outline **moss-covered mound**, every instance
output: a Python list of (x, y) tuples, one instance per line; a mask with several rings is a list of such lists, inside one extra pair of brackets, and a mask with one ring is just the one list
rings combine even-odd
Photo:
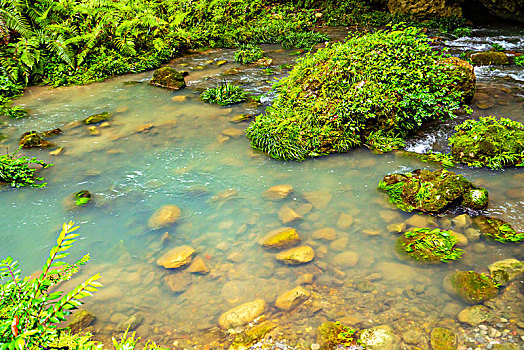
[(467, 120), (455, 128), (457, 132), (448, 140), (451, 147), (451, 152), (454, 159), (469, 166), (480, 167), (484, 166), (496, 169), (504, 167), (517, 165), (524, 166), (524, 124), (505, 118), (498, 119), (490, 116), (491, 117), (481, 117), (478, 121), (474, 120)]
[(328, 322), (323, 323), (317, 330), (317, 343), (321, 344), (320, 350), (329, 350), (341, 347), (341, 348), (356, 347), (358, 344), (358, 339), (355, 334), (356, 330), (348, 327), (338, 322)]
[(84, 124), (89, 125), (101, 123), (108, 120), (112, 118), (112, 113), (107, 112), (103, 112), (101, 113), (92, 115), (82, 121)]
[(451, 118), (463, 97), (463, 85), (458, 82), (467, 75), (457, 73), (451, 66), (453, 62), (447, 61), (430, 47), (428, 38), (417, 29), (408, 28), (404, 30), (378, 31), (372, 33), (356, 34), (343, 43), (334, 43), (300, 60), (288, 76), (275, 85), (277, 96), (272, 107), (267, 109), (265, 115), (258, 116), (246, 132), (253, 148), (264, 151), (274, 158), (288, 160), (298, 160), (336, 152), (343, 152), (365, 144), (375, 147), (388, 142), (375, 142), (376, 137), (397, 140), (418, 129), (425, 121)]
[(179, 90), (186, 87), (183, 73), (179, 72), (174, 69), (170, 67), (164, 67), (155, 71), (152, 78), (149, 83), (152, 85), (157, 86), (172, 90)]
[(508, 223), (500, 219), (484, 216), (478, 216), (473, 218), (473, 222), (481, 231), (486, 237), (490, 238), (503, 243), (512, 242), (520, 242), (524, 240), (524, 232), (518, 232)]
[(490, 277), (473, 271), (457, 271), (450, 276), (449, 281), (454, 292), (458, 295), (465, 301), (470, 304), (479, 304), (496, 296), (498, 292), (498, 288)]
[(457, 239), (453, 232), (438, 229), (420, 228), (415, 228), (403, 234), (397, 241), (397, 248), (400, 252), (405, 253), (413, 259), (430, 263), (446, 262), (459, 259), (463, 253), (462, 249), (456, 247)]
[(53, 144), (48, 141), (44, 140), (44, 139), (41, 134), (35, 131), (32, 131), (22, 134), (19, 140), (19, 146), (23, 148), (43, 148), (51, 146)]
[(452, 205), (460, 205), (475, 210), (484, 209), (488, 204), (488, 194), (487, 190), (475, 186), (463, 176), (444, 169), (433, 171), (419, 169), (411, 173), (386, 175), (379, 185), (379, 189), (388, 193), (390, 202), (396, 205), (399, 209), (409, 212), (413, 210), (418, 210), (428, 213), (441, 213), (447, 210)]

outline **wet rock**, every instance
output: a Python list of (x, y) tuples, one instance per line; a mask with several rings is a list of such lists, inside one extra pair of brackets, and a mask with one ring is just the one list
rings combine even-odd
[(41, 135), (35, 131), (31, 131), (23, 134), (22, 135), (19, 140), (19, 146), (23, 148), (43, 148), (51, 146), (53, 144), (45, 140), (44, 139)]
[(103, 112), (101, 113), (92, 115), (88, 117), (82, 121), (83, 124), (88, 125), (96, 124), (104, 122), (112, 118), (112, 114), (108, 112)]
[(187, 274), (177, 273), (176, 273), (165, 276), (164, 281), (167, 286), (172, 292), (177, 294), (180, 293), (184, 292), (188, 289), (191, 284), (191, 280)]
[(273, 200), (278, 200), (286, 198), (293, 190), (292, 186), (288, 184), (282, 184), (284, 185), (280, 185), (274, 186), (265, 191), (263, 195), (264, 195), (265, 198)]
[(338, 349), (338, 346), (341, 345), (345, 348), (351, 346), (357, 346), (358, 342), (353, 330), (346, 326), (338, 322), (325, 322), (321, 325), (320, 325), (317, 331), (317, 343), (319, 344), (318, 349), (325, 350)]
[(244, 325), (252, 321), (259, 316), (263, 314), (267, 306), (265, 301), (261, 299), (257, 299), (257, 300), (240, 305), (222, 314), (219, 318), (218, 322), (219, 326), (223, 329), (228, 329), (233, 328)]
[(188, 96), (186, 95), (176, 95), (178, 96), (173, 96), (171, 99), (171, 101), (176, 102), (184, 102), (188, 100)]
[(504, 343), (502, 344), (493, 344), (493, 346), (492, 350), (519, 350), (519, 345), (511, 343)]
[(457, 247), (457, 239), (452, 232), (438, 229), (420, 228), (413, 228), (398, 238), (396, 246), (397, 252), (402, 255), (406, 255), (418, 261), (426, 263), (435, 263), (451, 261), (459, 259), (464, 251)]
[(313, 208), (313, 206), (309, 203), (305, 203), (297, 207), (295, 211), (300, 215), (303, 216), (309, 213)]
[(472, 228), (469, 228), (464, 231), (466, 236), (468, 240), (468, 242), (474, 242), (479, 240), (480, 238), (480, 231), (476, 229)]
[(524, 233), (515, 231), (512, 226), (508, 223), (500, 219), (481, 215), (474, 217), (473, 222), (476, 227), (487, 237), (503, 243), (512, 242), (519, 242), (524, 240)]
[(308, 192), (304, 193), (304, 197), (308, 202), (312, 204), (315, 209), (325, 209), (331, 200), (332, 196), (329, 192), (325, 191), (315, 191), (311, 192)]
[(503, 286), (507, 285), (507, 284), (515, 279), (520, 275), (524, 274), (524, 261), (520, 261), (516, 259), (503, 259), (495, 262), (489, 266), (490, 275), (495, 282)]
[(354, 252), (348, 251), (336, 255), (333, 259), (333, 263), (341, 267), (346, 268), (355, 266), (358, 262), (359, 258), (359, 255)]
[(292, 248), (281, 252), (276, 255), (276, 259), (281, 262), (288, 265), (297, 265), (307, 263), (313, 260), (315, 255), (314, 249), (309, 246), (300, 246), (298, 247)]
[(153, 213), (148, 222), (149, 228), (154, 229), (159, 229), (174, 224), (180, 216), (181, 212), (177, 206), (173, 205), (165, 205)]
[(394, 233), (401, 233), (405, 231), (407, 226), (406, 223), (394, 223), (396, 224), (391, 224), (387, 226), (387, 230)]
[(288, 311), (293, 309), (308, 299), (309, 299), (311, 293), (303, 287), (299, 286), (291, 290), (285, 292), (279, 295), (275, 302), (275, 305), (278, 309)]
[(337, 221), (337, 227), (343, 230), (348, 229), (353, 224), (354, 220), (352, 216), (348, 214), (342, 213), (339, 217)]
[(467, 227), (471, 225), (472, 221), (470, 216), (466, 214), (462, 214), (457, 216), (452, 219), (453, 224), (458, 228), (462, 228)]
[(294, 228), (289, 227), (285, 227), (274, 230), (265, 235), (262, 239), (259, 240), (259, 244), (266, 248), (282, 249), (294, 246), (300, 242), (300, 238), (297, 232)]
[(463, 234), (450, 230), (447, 231), (451, 234), (450, 235), (454, 237), (456, 241), (456, 246), (459, 247), (464, 247), (468, 245), (468, 238)]
[(406, 224), (413, 227), (434, 227), (437, 225), (432, 217), (416, 214), (406, 220)]
[(505, 65), (509, 64), (509, 60), (507, 55), (503, 52), (484, 51), (482, 52), (477, 52), (470, 55), (471, 62), (474, 66), (495, 65)]
[(78, 333), (84, 330), (94, 322), (96, 318), (93, 314), (86, 310), (80, 310), (74, 314), (73, 318), (69, 324), (68, 323), (68, 328), (71, 329), (72, 334), (73, 333)]
[(252, 118), (253, 117), (252, 115), (244, 114), (239, 114), (229, 118), (228, 121), (232, 123), (240, 123), (248, 120)]
[(313, 239), (317, 240), (328, 241), (332, 241), (336, 239), (337, 237), (336, 231), (332, 228), (327, 227), (325, 228), (319, 229), (314, 232), (312, 236)]
[(140, 314), (134, 314), (134, 315), (125, 320), (121, 322), (117, 325), (116, 330), (120, 332), (131, 331), (133, 331), (137, 329), (142, 323), (144, 319), (144, 317)]
[(418, 348), (423, 348), (427, 349), (427, 339), (424, 333), (418, 330), (412, 329), (411, 329), (403, 333), (402, 334), (402, 338), (406, 344), (413, 345), (417, 345)]
[(300, 275), (298, 279), (297, 278), (297, 283), (304, 285), (312, 284), (314, 279), (314, 275), (310, 273), (307, 273)]
[(474, 71), (474, 67), (468, 62), (457, 57), (450, 57), (443, 60), (444, 66), (443, 64), (444, 69), (448, 75), (454, 79), (454, 86), (455, 90), (462, 92), (462, 102), (469, 103), (473, 98), (475, 94), (476, 88), (476, 77)]
[(431, 332), (430, 336), (431, 340), (431, 345), (433, 350), (455, 350), (458, 346), (458, 342), (456, 334), (452, 331), (446, 328), (434, 328)]
[(60, 128), (56, 128), (54, 129), (45, 131), (41, 133), (42, 138), (46, 139), (47, 138), (54, 136), (57, 136), (62, 134), (63, 132)]
[(400, 350), (400, 339), (393, 331), (391, 327), (383, 325), (364, 330), (360, 336), (361, 343), (362, 342), (367, 350)]
[(100, 136), (101, 134), (100, 130), (95, 126), (90, 126), (89, 128), (88, 126), (89, 135), (92, 136)]
[(388, 0), (387, 3), (388, 8), (391, 13), (401, 15), (405, 14), (410, 15), (419, 19), (431, 19), (439, 17), (462, 17), (462, 11), (458, 1), (455, 2), (447, 0), (430, 0), (426, 1), (420, 0)]
[(51, 155), (56, 156), (62, 155), (61, 154), (63, 153), (64, 149), (63, 147), (60, 147), (55, 150), (48, 153)]
[(491, 0), (480, 0), (480, 2), (491, 14), (499, 19), (503, 19), (508, 20), (514, 22), (524, 22), (524, 4), (522, 1), (508, 0), (499, 0), (495, 1)]
[(463, 176), (444, 169), (433, 171), (422, 169), (418, 169), (412, 173), (387, 175), (379, 184), (379, 188), (388, 193), (390, 197), (390, 201), (400, 209), (409, 212), (413, 210), (417, 210), (428, 213), (442, 213), (448, 210), (452, 204), (459, 203), (463, 206), (476, 210), (484, 208), (488, 205), (487, 191), (474, 185)]
[(136, 133), (147, 133), (153, 129), (154, 127), (154, 125), (150, 123), (146, 123), (148, 124), (142, 124), (138, 126), (135, 130)]
[(237, 138), (244, 135), (244, 131), (240, 129), (236, 128), (228, 128), (223, 130), (222, 129), (222, 134), (229, 137)]
[(199, 256), (198, 256), (193, 259), (192, 259), (191, 263), (188, 268), (187, 271), (191, 273), (205, 275), (209, 273), (210, 271), (209, 267), (207, 265), (203, 259)]
[(342, 237), (340, 238), (335, 240), (331, 242), (329, 248), (334, 251), (344, 251), (346, 248), (349, 241), (350, 240), (346, 237)]
[(278, 215), (283, 224), (288, 224), (295, 221), (303, 219), (302, 218), (302, 216), (301, 216), (288, 206), (283, 206), (280, 210)]
[(154, 72), (152, 79), (150, 80), (150, 84), (154, 86), (158, 86), (164, 88), (172, 90), (179, 90), (187, 86), (186, 85), (184, 79), (184, 73), (176, 71), (176, 70), (170, 67), (162, 67)]
[(495, 317), (490, 309), (482, 305), (475, 305), (461, 311), (457, 316), (459, 321), (470, 325), (475, 326), (485, 322), (489, 322), (494, 321)]
[(172, 249), (167, 252), (161, 257), (157, 260), (157, 264), (166, 268), (170, 268), (174, 269), (182, 267), (187, 265), (191, 262), (192, 258), (196, 251), (189, 246), (185, 245), (183, 246), (179, 246)]

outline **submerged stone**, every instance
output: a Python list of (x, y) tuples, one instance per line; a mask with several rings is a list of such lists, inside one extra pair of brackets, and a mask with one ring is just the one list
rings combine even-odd
[(174, 69), (170, 67), (162, 67), (154, 72), (152, 79), (150, 81), (151, 85), (157, 86), (172, 90), (179, 90), (186, 87), (183, 73), (179, 72)]
[(466, 302), (470, 304), (479, 304), (496, 296), (498, 292), (498, 289), (491, 278), (482, 274), (480, 274), (474, 271), (459, 271), (454, 273), (450, 276), (449, 281), (454, 292)]
[(267, 234), (259, 240), (259, 244), (266, 248), (284, 249), (295, 245), (300, 242), (300, 238), (297, 232), (294, 228), (288, 227), (280, 228), (272, 231)]
[(90, 312), (86, 310), (80, 310), (74, 314), (73, 318), (69, 324), (68, 323), (68, 328), (71, 329), (72, 334), (73, 333), (77, 333), (85, 330), (85, 328), (89, 326), (95, 321), (96, 317)]
[(104, 122), (112, 118), (113, 115), (111, 113), (107, 112), (103, 112), (101, 113), (92, 115), (83, 120), (82, 122), (87, 125), (96, 124)]
[(275, 302), (275, 305), (278, 309), (288, 311), (296, 307), (301, 304), (309, 298), (311, 293), (303, 287), (298, 286), (298, 287), (283, 293), (279, 295)]
[(287, 197), (293, 190), (292, 186), (288, 184), (282, 184), (284, 185), (280, 185), (274, 186), (270, 188), (263, 193), (264, 197), (269, 199), (276, 200), (283, 199)]
[(457, 237), (451, 233), (453, 232), (438, 229), (420, 228), (416, 228), (404, 233), (397, 241), (397, 250), (403, 254), (406, 254), (416, 260), (431, 263), (445, 262), (459, 259), (464, 251), (456, 247), (457, 243)]
[(309, 246), (301, 246), (293, 248), (279, 253), (276, 255), (276, 259), (281, 262), (288, 265), (295, 265), (304, 264), (309, 262), (313, 260), (315, 256), (314, 250)]
[(500, 285), (504, 286), (511, 282), (519, 276), (524, 274), (524, 261), (520, 261), (516, 259), (510, 259), (498, 260), (489, 266), (490, 275), (494, 282)]
[(428, 213), (442, 213), (446, 211), (453, 205), (461, 205), (468, 208), (476, 210), (482, 209), (486, 207), (488, 203), (488, 195), (487, 190), (477, 187), (463, 176), (444, 169), (433, 171), (419, 169), (411, 173), (386, 175), (379, 185), (380, 189), (388, 193), (390, 202), (396, 205), (399, 209), (409, 212), (413, 210), (417, 210)]
[(137, 313), (119, 323), (116, 328), (117, 331), (122, 332), (129, 331), (133, 331), (137, 329), (142, 323), (144, 319), (142, 315)]
[(503, 243), (514, 242), (519, 242), (524, 240), (524, 232), (518, 232), (508, 223), (500, 219), (481, 215), (473, 218), (473, 222), (478, 228), (484, 236)]
[(157, 260), (157, 264), (166, 268), (170, 268), (174, 269), (182, 267), (187, 265), (191, 262), (193, 255), (197, 252), (189, 246), (185, 245), (183, 246), (175, 247), (167, 252)]
[(266, 310), (267, 306), (266, 302), (262, 299), (257, 299), (257, 300), (240, 305), (222, 314), (219, 318), (218, 322), (219, 326), (223, 329), (228, 329), (233, 328), (244, 325), (252, 321), (261, 315)]
[(463, 310), (459, 313), (457, 317), (459, 321), (470, 325), (475, 326), (482, 323), (487, 322), (494, 321), (495, 317), (491, 310), (485, 306), (481, 305), (474, 305)]
[(328, 321), (319, 326), (317, 330), (317, 342), (320, 346), (320, 350), (327, 350), (338, 349), (339, 346), (358, 346), (358, 339), (355, 334), (356, 330), (348, 327), (338, 322), (332, 322)]
[(208, 274), (211, 271), (205, 262), (201, 257), (197, 256), (192, 261), (190, 265), (187, 270), (191, 273), (197, 274), (204, 275)]
[(303, 217), (294, 211), (294, 210), (287, 206), (283, 206), (280, 210), (278, 215), (283, 224), (288, 224), (295, 221), (303, 219), (301, 218)]
[(153, 213), (148, 222), (149, 228), (153, 229), (157, 229), (161, 228), (166, 227), (175, 223), (180, 216), (181, 212), (177, 206), (173, 205), (165, 205)]
[(458, 346), (458, 342), (457, 335), (452, 331), (450, 329), (437, 327), (432, 330), (430, 335), (432, 350), (456, 350)]
[(53, 144), (45, 140), (44, 139), (41, 134), (35, 131), (31, 131), (23, 134), (22, 135), (19, 140), (19, 145), (23, 148), (43, 148), (51, 146)]
[(384, 325), (367, 329), (362, 332), (360, 336), (360, 340), (365, 346), (365, 350), (400, 350), (400, 337), (394, 333), (391, 327)]

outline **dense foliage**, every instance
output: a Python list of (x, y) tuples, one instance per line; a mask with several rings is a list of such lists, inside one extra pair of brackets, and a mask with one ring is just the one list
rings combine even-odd
[(46, 186), (46, 183), (38, 183), (45, 179), (42, 177), (35, 177), (35, 169), (29, 167), (29, 164), (35, 164), (43, 166), (43, 168), (53, 166), (35, 158), (19, 157), (16, 152), (14, 153), (9, 153), (0, 156), (0, 182), (5, 182), (14, 187), (22, 187), (26, 186), (33, 187), (42, 187)]
[(456, 247), (457, 239), (450, 231), (426, 228), (413, 228), (412, 230), (405, 232), (403, 236), (399, 238), (398, 242), (399, 248), (414, 259), (429, 262), (445, 262), (459, 259), (464, 251)]
[(479, 228), (484, 236), (490, 239), (503, 243), (514, 243), (524, 241), (524, 232), (518, 232), (508, 223), (500, 219), (481, 215), (473, 219), (474, 224)]
[(231, 83), (222, 83), (218, 86), (214, 88), (209, 88), (204, 91), (201, 96), (202, 100), (210, 103), (214, 103), (222, 106), (239, 103), (245, 101), (248, 96), (246, 92), (239, 86)]
[[(253, 147), (261, 150), (278, 159), (298, 160), (335, 152), (344, 152), (368, 142), (372, 147), (377, 137), (369, 136), (379, 131), (402, 138), (416, 130), (426, 121), (452, 118), (461, 98), (461, 92), (454, 88), (457, 79), (446, 73), (441, 54), (433, 51), (428, 42), (428, 38), (416, 28), (408, 28), (404, 30), (379, 31), (348, 37), (346, 43), (335, 43), (300, 60), (290, 74), (274, 86), (278, 95), (272, 106), (250, 126), (247, 133)], [(403, 142), (398, 142), (396, 146), (400, 147)]]
[(451, 153), (455, 161), (463, 163), (469, 166), (480, 167), (485, 166), (494, 169), (498, 169), (509, 166), (524, 166), (524, 124), (505, 118), (499, 118), (491, 117), (482, 117), (478, 120), (467, 120), (456, 127), (456, 133), (448, 140), (451, 147)]
[(263, 58), (263, 52), (259, 46), (252, 44), (242, 44), (235, 53), (234, 56), (235, 61), (244, 64), (248, 64), (256, 61)]
[(91, 296), (101, 285), (97, 280), (100, 276), (94, 275), (65, 295), (62, 291), (50, 292), (50, 288), (70, 279), (77, 272), (79, 267), (89, 261), (89, 254), (85, 256), (75, 263), (69, 264), (62, 260), (69, 255), (68, 251), (76, 240), (77, 234), (73, 233), (77, 228), (72, 221), (67, 224), (64, 224), (57, 240), (57, 245), (52, 248), (39, 276), (34, 278), (22, 278), (18, 263), (10, 257), (0, 261), (0, 290), (0, 350), (47, 348), (58, 336), (57, 325), (61, 322), (66, 320), (65, 316), (81, 305), (81, 299), (87, 296)]

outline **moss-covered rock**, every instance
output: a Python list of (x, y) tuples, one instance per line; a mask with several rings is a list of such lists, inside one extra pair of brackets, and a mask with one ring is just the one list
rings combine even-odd
[(348, 327), (338, 322), (325, 322), (321, 325), (320, 325), (317, 331), (317, 343), (321, 345), (320, 349), (325, 350), (329, 350), (337, 348), (338, 345), (340, 345), (348, 347), (357, 345), (357, 337), (355, 336), (356, 330)]
[(443, 65), (443, 70), (450, 76), (454, 78), (454, 82), (452, 84), (455, 88), (457, 90), (462, 92), (462, 101), (465, 103), (469, 103), (473, 98), (476, 91), (476, 77), (474, 71), (474, 67), (468, 62), (457, 57), (449, 57), (442, 60)]
[(364, 330), (360, 335), (360, 340), (363, 345), (364, 349), (369, 350), (400, 350), (400, 337), (393, 332), (392, 328), (386, 325), (381, 325), (383, 326), (379, 326)]
[(184, 77), (184, 73), (176, 71), (176, 70), (170, 67), (162, 67), (154, 72), (152, 79), (150, 81), (151, 85), (157, 86), (172, 90), (179, 90), (186, 87)]
[(417, 210), (428, 213), (443, 213), (453, 205), (461, 205), (468, 208), (476, 210), (482, 209), (486, 207), (488, 203), (488, 193), (485, 189), (476, 187), (462, 175), (458, 175), (445, 169), (435, 171), (423, 170), (416, 170), (411, 173), (387, 175), (379, 184), (379, 188), (388, 194), (390, 202), (396, 205), (399, 209), (409, 212), (413, 210)]
[(433, 350), (455, 350), (458, 346), (458, 342), (456, 334), (452, 331), (446, 328), (437, 327), (432, 330), (430, 335), (431, 339), (431, 345)]
[(89, 326), (95, 321), (96, 317), (90, 312), (86, 310), (79, 310), (81, 311), (75, 313), (72, 320), (71, 321), (68, 325), (68, 329), (69, 327), (73, 333), (78, 333), (85, 330), (85, 328)]
[(91, 193), (87, 190), (82, 190), (74, 194), (75, 205), (78, 206), (84, 206), (88, 204), (92, 199), (92, 197)]
[(103, 112), (101, 113), (92, 115), (83, 120), (82, 122), (87, 125), (96, 124), (104, 122), (112, 118), (112, 114), (108, 112)]
[(524, 124), (505, 118), (499, 118), (491, 117), (481, 117), (478, 121), (474, 120), (467, 120), (455, 128), (456, 132), (449, 140), (452, 155), (454, 160), (471, 166), (479, 167), (486, 166), (494, 169), (522, 164), (524, 165)]
[(267, 109), (265, 114), (256, 118), (247, 131), (252, 147), (261, 150), (278, 159), (297, 160), (338, 152), (344, 152), (364, 144), (376, 149), (390, 150), (393, 143), (397, 149), (403, 145), (399, 140), (420, 128), (426, 121), (451, 118), (464, 95), (471, 96), (471, 82), (466, 92), (461, 90), (463, 86), (458, 80), (471, 79), (469, 74), (458, 73), (446, 63), (443, 56), (433, 51), (426, 36), (419, 29), (408, 28), (402, 31), (378, 31), (350, 36), (344, 43), (335, 43), (306, 56), (297, 63), (289, 76), (279, 81), (275, 87), (278, 95), (271, 108)]
[(416, 260), (431, 263), (445, 262), (459, 259), (463, 253), (463, 249), (457, 248), (457, 238), (453, 235), (451, 231), (444, 231), (439, 229), (419, 228), (415, 228), (404, 233), (397, 241), (397, 250), (403, 254), (406, 254), (410, 257)]
[(489, 269), (491, 277), (497, 284), (504, 286), (519, 276), (524, 274), (524, 261), (520, 261), (516, 259), (506, 259), (497, 261), (490, 265), (489, 264)]
[(462, 11), (459, 1), (441, 0), (389, 0), (386, 1), (389, 11), (394, 14), (401, 15), (408, 15), (423, 20), (431, 20), (440, 17), (462, 17)]
[(47, 147), (52, 146), (52, 143), (48, 141), (44, 140), (44, 139), (41, 134), (35, 131), (31, 131), (23, 134), (22, 135), (19, 140), (19, 145), (23, 148), (43, 148)]
[(480, 52), (475, 52), (470, 55), (471, 62), (476, 66), (491, 65), (505, 65), (509, 64), (509, 60), (507, 55), (503, 52), (487, 51)]
[(524, 240), (524, 232), (518, 232), (508, 223), (500, 219), (486, 216), (477, 216), (473, 218), (473, 222), (484, 235), (484, 236), (495, 240), (503, 243), (512, 242), (519, 242)]
[(479, 304), (496, 296), (498, 292), (498, 288), (490, 277), (473, 271), (457, 271), (450, 276), (449, 279), (450, 284), (454, 292), (466, 302), (470, 304)]

